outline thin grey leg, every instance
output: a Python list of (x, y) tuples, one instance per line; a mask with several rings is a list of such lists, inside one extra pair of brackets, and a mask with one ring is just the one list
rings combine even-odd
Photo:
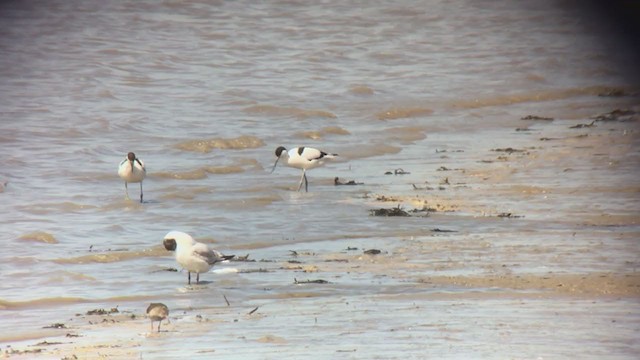
[(299, 186), (297, 191), (301, 191), (300, 190), (302, 186), (303, 182), (306, 178), (305, 170), (304, 169), (300, 180)]

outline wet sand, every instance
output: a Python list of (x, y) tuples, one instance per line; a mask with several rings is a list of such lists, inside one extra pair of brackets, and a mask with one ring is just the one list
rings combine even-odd
[[(506, 148), (489, 148), (479, 144), (458, 152), (455, 147), (465, 142), (464, 136), (451, 139), (451, 148), (439, 153), (442, 164), (437, 176), (420, 184), (403, 183), (402, 175), (390, 175), (401, 190), (375, 193), (363, 189), (360, 201), (365, 217), (372, 209), (400, 207), (410, 216), (381, 220), (390, 229), (388, 237), (362, 238), (356, 233), (342, 237), (288, 246), (263, 245), (263, 253), (274, 257), (231, 263), (239, 272), (207, 274), (204, 285), (176, 288), (176, 299), (121, 300), (117, 303), (96, 305), (119, 311), (98, 315), (60, 312), (58, 326), (25, 333), (4, 333), (1, 338), (3, 356), (16, 359), (169, 358), (181, 357), (208, 358), (214, 355), (243, 358), (425, 358), (634, 358), (640, 351), (637, 339), (640, 334), (640, 276), (637, 272), (640, 236), (636, 170), (640, 165), (637, 117), (630, 121), (601, 121), (584, 128), (571, 128), (588, 120), (547, 121), (533, 125), (534, 133), (523, 137), (514, 129), (523, 123), (514, 120), (513, 126), (493, 129), (492, 136), (513, 144)], [(169, 306), (171, 323), (163, 325), (161, 333), (151, 333), (143, 311), (150, 302), (165, 302)], [(103, 254), (90, 254), (85, 261), (108, 261)], [(424, 221), (424, 227), (402, 227), (405, 222)], [(153, 247), (147, 256), (163, 256), (162, 251)], [(377, 254), (365, 254), (365, 250), (380, 250)], [(113, 262), (129, 256), (125, 251)]]

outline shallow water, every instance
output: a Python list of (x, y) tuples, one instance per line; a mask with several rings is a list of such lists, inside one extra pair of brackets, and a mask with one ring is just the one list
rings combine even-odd
[[(583, 274), (635, 274), (638, 264), (640, 146), (637, 114), (628, 121), (596, 122), (594, 127), (569, 128), (592, 122), (595, 115), (621, 108), (640, 109), (627, 66), (635, 54), (614, 41), (603, 41), (603, 25), (564, 2), (505, 3), (458, 1), (335, 3), (262, 2), (84, 2), (50, 1), (43, 3), (8, 3), (1, 5), (0, 67), (1, 237), (0, 319), (13, 332), (0, 335), (1, 347), (29, 348), (43, 338), (78, 331), (77, 347), (125, 341), (113, 356), (154, 358), (209, 357), (211, 353), (248, 358), (314, 356), (329, 358), (423, 358), (424, 354), (453, 358), (634, 358), (639, 325), (637, 289), (567, 290), (498, 284), (463, 285), (446, 276), (490, 277), (547, 276)], [(181, 230), (225, 252), (246, 255), (257, 262), (232, 262), (201, 278), (209, 283), (189, 289), (185, 273), (165, 271), (176, 264), (160, 243), (169, 230)], [(310, 193), (296, 193), (299, 171), (283, 167), (270, 174), (278, 146), (312, 146), (340, 154), (336, 161), (308, 173)], [(134, 151), (147, 165), (143, 204), (127, 199), (115, 168), (128, 151)], [(165, 301), (175, 315), (168, 333), (150, 337), (142, 313), (149, 301)], [(116, 307), (139, 316), (118, 328), (89, 326), (83, 315), (90, 309)], [(370, 217), (369, 209), (399, 206), (406, 210), (432, 208), (438, 211), (399, 218)], [(72, 354), (74, 344), (41, 354), (43, 358)], [(334, 177), (364, 183), (357, 186), (334, 186)], [(52, 323), (68, 323), (72, 330), (41, 329)], [(556, 118), (552, 121), (519, 120), (529, 114)], [(136, 200), (140, 186), (131, 183), (128, 193)], [(363, 249), (381, 249), (379, 256), (362, 255)], [(331, 284), (294, 284), (320, 278)], [(623, 91), (627, 96), (602, 96), (614, 91)], [(408, 175), (384, 175), (399, 168)], [(259, 305), (256, 317), (246, 314)], [(164, 344), (162, 336), (178, 339)], [(212, 324), (194, 318), (198, 313)]]

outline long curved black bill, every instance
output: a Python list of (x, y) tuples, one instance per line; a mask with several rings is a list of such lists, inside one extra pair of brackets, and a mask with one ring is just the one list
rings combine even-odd
[(277, 158), (272, 169), (270, 173), (273, 173), (276, 167), (279, 160), (279, 158)]

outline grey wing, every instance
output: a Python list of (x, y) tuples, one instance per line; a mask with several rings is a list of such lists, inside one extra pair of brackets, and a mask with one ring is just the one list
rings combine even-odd
[(196, 243), (192, 248), (193, 255), (200, 258), (204, 261), (211, 265), (224, 260), (223, 255), (219, 252), (213, 249), (210, 249), (206, 244)]

